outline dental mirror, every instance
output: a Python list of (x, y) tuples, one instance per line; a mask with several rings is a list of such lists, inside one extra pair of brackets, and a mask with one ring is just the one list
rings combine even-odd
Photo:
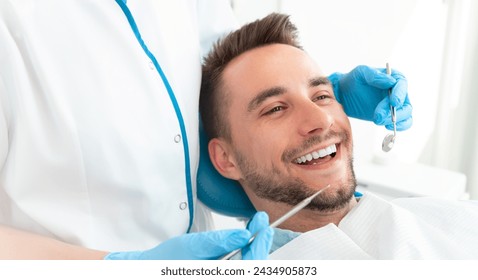
[[(396, 136), (396, 115), (395, 117), (396, 112), (395, 107), (390, 105), (391, 114), (393, 126), (393, 133), (390, 133), (384, 137), (382, 144), (382, 149), (384, 152), (388, 152), (393, 148)], [(391, 69), (389, 63), (386, 63), (386, 73), (391, 76)], [(391, 97), (392, 89), (389, 89), (389, 98)]]
[(382, 143), (382, 150), (385, 152), (389, 152), (393, 147), (395, 139), (395, 135), (391, 133), (385, 136)]

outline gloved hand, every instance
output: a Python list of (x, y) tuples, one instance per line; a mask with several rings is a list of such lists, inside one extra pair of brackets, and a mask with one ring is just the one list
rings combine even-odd
[[(143, 251), (113, 252), (107, 255), (104, 259), (107, 260), (198, 260), (217, 259), (226, 254), (236, 249), (244, 247), (248, 242), (252, 235), (251, 231), (244, 229), (238, 230), (223, 230), (185, 234), (168, 240), (151, 249)], [(250, 250), (246, 255), (248, 259), (263, 259), (267, 257), (268, 252), (263, 251), (269, 248), (272, 241), (272, 235), (267, 234), (268, 230), (265, 230), (266, 234), (260, 233), (250, 246)], [(251, 222), (254, 226), (254, 229), (261, 228), (268, 228), (268, 218), (264, 219), (264, 213), (258, 215), (256, 214)]]
[(264, 212), (257, 212), (252, 219), (248, 224), (247, 229), (253, 234), (258, 233), (255, 239), (251, 245), (246, 247), (242, 251), (242, 260), (264, 259), (268, 259), (269, 252), (271, 247), (274, 233), (273, 229), (269, 227), (269, 219), (268, 215)]
[[(412, 107), (408, 97), (407, 80), (399, 71), (392, 70), (391, 76), (386, 74), (386, 69), (373, 68), (366, 66), (358, 66), (347, 74), (335, 73), (329, 76), (329, 79), (333, 85), (334, 92), (337, 100), (343, 107), (345, 112), (348, 116), (364, 120), (371, 121), (378, 125), (384, 125), (388, 130), (393, 130), (390, 107), (390, 105), (395, 106), (396, 110), (397, 131), (405, 130), (411, 127), (412, 123)], [(393, 87), (391, 98), (388, 97), (388, 89)]]

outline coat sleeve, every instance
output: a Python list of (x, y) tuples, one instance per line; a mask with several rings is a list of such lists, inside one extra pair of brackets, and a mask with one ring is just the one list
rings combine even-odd
[(6, 84), (9, 74), (11, 71), (9, 67), (10, 59), (8, 51), (9, 46), (12, 39), (7, 27), (5, 20), (6, 14), (6, 9), (4, 1), (0, 4), (0, 11), (2, 11), (0, 14), (0, 48), (0, 171), (3, 169), (6, 159), (8, 152), (8, 146), (9, 148), (8, 139), (8, 126), (7, 122), (9, 109), (9, 103), (7, 97)]

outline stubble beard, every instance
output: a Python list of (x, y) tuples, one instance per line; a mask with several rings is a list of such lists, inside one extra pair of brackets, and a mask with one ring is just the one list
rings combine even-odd
[[(279, 202), (294, 206), (317, 191), (319, 187), (324, 187), (327, 185), (321, 186), (315, 186), (307, 185), (304, 181), (299, 178), (292, 178), (283, 174), (274, 166), (269, 170), (260, 167), (255, 163), (248, 160), (239, 152), (235, 151), (238, 166), (242, 172), (244, 177), (240, 184), (248, 186), (257, 197), (274, 202)], [(347, 206), (353, 197), (357, 185), (353, 167), (353, 159), (351, 155), (348, 159), (347, 168), (342, 180), (338, 182), (331, 183), (334, 192), (325, 192), (316, 197), (306, 208), (311, 210), (315, 210), (325, 212), (330, 212), (341, 209)]]

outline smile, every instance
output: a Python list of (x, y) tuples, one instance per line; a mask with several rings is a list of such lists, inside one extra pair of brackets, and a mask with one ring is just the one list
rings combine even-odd
[(329, 156), (333, 157), (332, 158), (336, 155), (337, 149), (335, 144), (333, 144), (323, 149), (320, 149), (307, 154), (301, 156), (296, 159), (295, 158), (295, 163), (300, 164), (308, 165), (309, 164), (316, 164), (318, 163), (313, 160), (322, 159), (323, 159)]

